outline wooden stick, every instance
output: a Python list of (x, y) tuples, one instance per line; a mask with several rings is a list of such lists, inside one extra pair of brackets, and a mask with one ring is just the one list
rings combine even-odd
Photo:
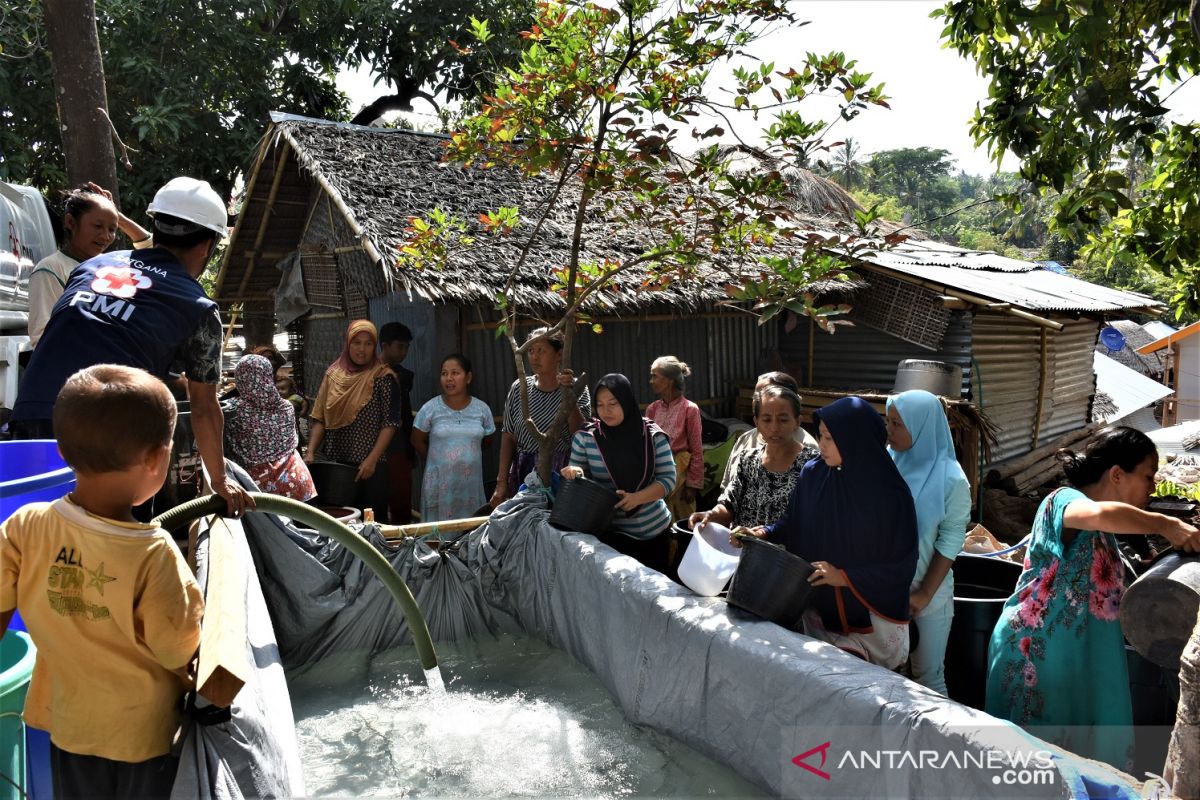
[[(248, 180), (246, 184), (245, 196), (243, 205), (244, 212), (252, 199), (258, 175), (267, 152), (272, 146), (269, 140), (270, 131), (263, 138)], [(224, 287), (224, 282), (231, 264), (232, 259), (233, 247), (229, 246), (224, 253), (212, 293), (214, 297), (220, 298)], [(240, 213), (230, 238), (230, 243), (236, 241), (241, 230), (243, 220), (245, 215)]]
[(272, 182), (253, 245), (248, 255), (245, 271), (237, 291), (239, 297), (244, 293), (252, 276), (258, 260), (256, 255), (262, 246), (269, 223), (274, 210), (274, 205), (286, 168), (291, 152), (290, 143), (285, 143), (282, 152), (278, 155), (274, 170), (274, 174)]
[(1090, 435), (1101, 426), (1097, 422), (1063, 435), (1051, 442), (1020, 457), (993, 466), (986, 476), (989, 483), (997, 483), (1018, 473), (1054, 454), (1058, 450), (1085, 438)]
[(1033, 489), (1035, 489), (1057, 479), (1058, 476), (1062, 474), (1062, 465), (1055, 463), (1048, 466), (1043, 470), (1029, 477), (1015, 486), (1017, 494), (1023, 494)]
[(1046, 328), (1039, 328), (1040, 337), (1039, 376), (1038, 391), (1032, 435), (1030, 447), (1036, 449), (1038, 446), (1042, 424), (1042, 420), (1044, 409), (1044, 402), (1047, 389), (1048, 373), (1048, 334)]
[(488, 521), (489, 517), (483, 516), (436, 522), (421, 523), (401, 526), (383, 525), (379, 527), (387, 539), (397, 539), (427, 535), (437, 533), (450, 533), (474, 530)]
[(208, 575), (196, 680), (198, 694), (218, 707), (225, 708), (230, 706), (249, 677), (250, 671), (247, 659), (244, 577), (244, 565), (239, 557), (234, 539), (235, 533), (224, 518), (214, 517), (209, 529)]

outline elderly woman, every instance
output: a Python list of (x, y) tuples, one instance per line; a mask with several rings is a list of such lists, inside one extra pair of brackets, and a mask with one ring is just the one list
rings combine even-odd
[(772, 524), (782, 516), (803, 466), (818, 455), (818, 449), (807, 447), (796, 440), (795, 433), (800, 427), (801, 399), (794, 391), (778, 386), (769, 385), (754, 394), (753, 407), (758, 443), (740, 452), (732, 469), (732, 477), (714, 508), (710, 511), (693, 514), (688, 522), (694, 527), (710, 521), (730, 527), (738, 526), (755, 527)]
[(1154, 443), (1143, 433), (1127, 426), (1101, 430), (1088, 441), (1083, 452), (1058, 451), (1069, 486), (1057, 489), (1045, 498), (1037, 513), (1022, 573), (994, 628), (989, 647), (986, 712), (1024, 726), (1035, 726), (1037, 735), (1080, 755), (1101, 760), (1123, 769), (1132, 768), (1133, 720), (1124, 642), (1119, 614), (1125, 579), (1115, 534), (1162, 534), (1179, 551), (1200, 551), (1200, 530), (1180, 519), (1144, 510), (1155, 484), (1158, 456)]
[(922, 390), (912, 390), (887, 398), (887, 421), (889, 452), (912, 493), (917, 517), (918, 543), (918, 563), (910, 593), (910, 612), (919, 628), (919, 644), (911, 653), (912, 678), (945, 696), (944, 656), (953, 616), (953, 581), (950, 570), (963, 545), (971, 504), (969, 481), (956, 459), (951, 433), (942, 403), (936, 395)]
[(311, 499), (316, 493), (311, 476), (297, 449), (298, 439), (293, 406), (276, 390), (273, 367), (267, 358), (259, 355), (246, 355), (237, 363), (234, 373), (238, 394), (230, 403), (226, 413), (224, 431), (227, 451), (233, 459), (243, 466), (261, 491), (304, 501)]
[(569, 480), (585, 476), (615, 491), (619, 497), (611, 533), (600, 538), (615, 549), (638, 559), (647, 566), (665, 573), (673, 566), (668, 530), (672, 520), (664, 499), (675, 486), (676, 476), (667, 436), (657, 425), (641, 416), (630, 382), (623, 374), (605, 375), (596, 385), (595, 396), (597, 418), (586, 424), (572, 439), (570, 462), (560, 473)]
[(684, 396), (685, 379), (692, 374), (690, 366), (673, 356), (665, 356), (655, 359), (651, 366), (650, 387), (659, 398), (650, 404), (645, 416), (659, 425), (668, 435), (679, 481), (667, 502), (674, 519), (687, 519), (696, 509), (696, 499), (704, 483), (704, 469), (701, 416), (699, 407)]
[(355, 507), (373, 509), (379, 522), (387, 522), (388, 479), (387, 470), (378, 468), (386, 461), (386, 450), (400, 423), (394, 398), (398, 386), (395, 374), (380, 358), (377, 351), (378, 334), (374, 325), (366, 320), (356, 320), (349, 325), (342, 354), (326, 371), (311, 412), (310, 444), (304, 460), (312, 463), (320, 453), (327, 459), (357, 468)]
[(816, 587), (803, 620), (805, 633), (891, 670), (905, 663), (909, 652), (909, 589), (917, 563), (916, 517), (911, 492), (886, 450), (886, 429), (880, 416), (866, 400), (848, 396), (814, 413), (819, 422), (821, 458), (804, 465), (783, 517), (777, 523), (754, 532), (780, 544), (811, 563), (815, 570), (808, 580)]

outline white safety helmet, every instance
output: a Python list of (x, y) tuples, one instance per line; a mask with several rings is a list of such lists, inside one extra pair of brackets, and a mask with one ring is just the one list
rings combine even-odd
[[(188, 177), (176, 177), (159, 189), (147, 210), (152, 217), (160, 213), (190, 222), (224, 236), (227, 232), (228, 216), (226, 205), (208, 182)], [(162, 232), (177, 235), (188, 234), (191, 230), (173, 230), (156, 222), (155, 227)]]

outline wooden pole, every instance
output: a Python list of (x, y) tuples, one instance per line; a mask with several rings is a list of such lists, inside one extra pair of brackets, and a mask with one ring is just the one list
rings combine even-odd
[[(228, 708), (251, 674), (247, 659), (244, 576), (244, 565), (239, 556), (234, 536), (244, 536), (239, 523), (231, 523), (222, 517), (214, 517), (210, 526), (207, 583), (205, 595), (205, 612), (202, 624), (196, 682), (198, 694), (218, 707)], [(231, 528), (232, 524), (238, 527), (236, 534)]]
[(1046, 328), (1040, 328), (1039, 379), (1033, 430), (1030, 447), (1034, 450), (1038, 447), (1044, 409), (1044, 400), (1047, 389), (1048, 371), (1048, 334)]
[(248, 256), (245, 271), (237, 291), (237, 299), (244, 293), (252, 276), (257, 263), (256, 255), (261, 247), (274, 209), (274, 205), (291, 152), (291, 145), (285, 141), (284, 147), (276, 163), (272, 182), (264, 210), (256, 233), (256, 237), (252, 248)]
[(807, 370), (807, 385), (810, 386), (814, 385), (814, 362), (815, 332), (816, 326), (814, 317), (809, 316), (809, 323), (808, 349)]
[[(243, 205), (243, 213), (252, 198), (258, 175), (267, 152), (270, 147), (270, 130), (263, 138), (256, 158), (246, 185), (245, 198)], [(233, 247), (228, 247), (223, 255), (222, 262), (215, 281), (213, 295), (219, 298), (222, 292), (224, 283), (230, 263)], [(238, 214), (238, 218), (229, 242), (236, 241), (245, 215)]]
[(489, 517), (483, 516), (436, 522), (421, 523), (401, 526), (383, 525), (379, 527), (387, 539), (398, 539), (421, 536), (439, 533), (450, 533), (474, 530), (488, 521)]
[(993, 466), (986, 476), (989, 483), (999, 482), (1020, 472), (1054, 454), (1057, 450), (1068, 446), (1089, 436), (1101, 426), (1094, 423), (1063, 435), (1051, 442), (1020, 457)]

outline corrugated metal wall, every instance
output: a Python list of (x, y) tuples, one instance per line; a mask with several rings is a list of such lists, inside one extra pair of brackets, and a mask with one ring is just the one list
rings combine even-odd
[(975, 398), (998, 429), (998, 444), (993, 450), (993, 461), (999, 461), (1031, 450), (1032, 421), (1035, 414), (1040, 374), (1040, 339), (1038, 326), (1002, 314), (983, 313), (976, 315), (973, 325), (973, 350), (976, 363), (973, 392)]
[[(738, 382), (752, 381), (769, 362), (778, 342), (774, 325), (758, 326), (756, 318), (742, 313), (726, 314), (697, 314), (682, 318), (667, 318), (663, 315), (630, 316), (620, 321), (605, 321), (603, 334), (582, 328), (577, 332), (572, 360), (576, 372), (586, 371), (589, 385), (608, 372), (620, 372), (630, 378), (640, 403), (648, 403), (654, 399), (647, 382), (652, 359), (661, 355), (674, 355), (689, 364), (693, 371), (686, 394), (711, 416), (730, 416)], [(496, 339), (494, 328), (481, 328), (478, 308), (465, 311), (467, 354), (475, 361), (475, 393), (499, 413), (515, 375), (510, 348), (505, 339)], [(494, 316), (489, 309), (483, 319), (490, 321)], [(523, 326), (521, 336), (531, 329)]]
[[(993, 462), (1024, 454), (1034, 447), (1033, 434), (1041, 375), (1040, 359), (1041, 345), (1039, 326), (999, 314), (981, 313), (976, 316), (973, 328), (973, 348), (978, 368), (975, 390), (977, 400), (999, 430), (999, 442), (993, 453)], [(1065, 327), (1061, 332), (1048, 331), (1047, 350), (1047, 381), (1042, 390), (1042, 422), (1037, 445), (1045, 444), (1062, 434), (1086, 424), (1095, 387), (1095, 378), (1092, 369), (1092, 354), (1098, 333), (1098, 323), (1089, 319), (1074, 320), (1059, 318)]]
[(793, 331), (781, 335), (780, 350), (786, 370), (803, 385), (840, 391), (871, 390), (888, 393), (893, 387), (899, 362), (906, 359), (934, 360), (958, 365), (963, 368), (963, 397), (970, 397), (970, 371), (972, 324), (971, 314), (954, 311), (938, 350), (932, 351), (867, 326), (839, 327), (835, 334), (828, 334), (817, 328), (813, 334), (813, 366), (811, 383), (809, 379), (808, 357), (810, 332), (813, 328), (807, 319), (800, 320)]
[(1049, 362), (1050, 394), (1043, 402), (1044, 408), (1043, 419), (1037, 446), (1046, 444), (1063, 434), (1087, 424), (1096, 387), (1093, 358), (1100, 326), (1095, 320), (1085, 319), (1070, 321), (1060, 318), (1065, 327), (1061, 332), (1051, 333), (1051, 358)]

